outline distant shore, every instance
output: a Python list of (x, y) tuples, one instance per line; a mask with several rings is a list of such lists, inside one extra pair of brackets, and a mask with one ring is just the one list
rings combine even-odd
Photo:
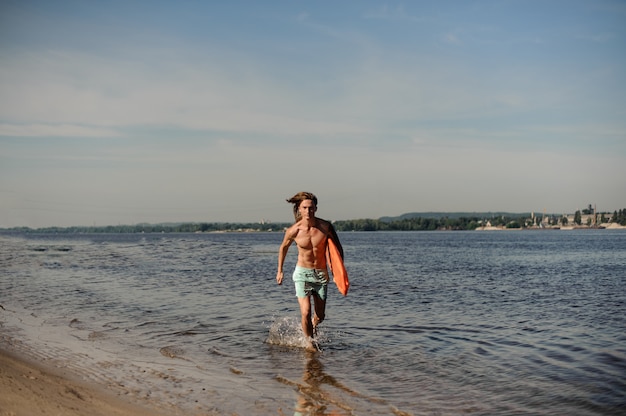
[[(164, 227), (146, 230), (133, 226), (103, 227), (53, 227), (34, 229), (22, 227), (18, 228), (0, 229), (0, 234), (10, 235), (14, 234), (154, 234), (177, 233), (230, 233), (283, 232), (291, 224), (281, 223), (269, 228), (265, 227), (259, 228), (249, 227), (245, 228), (234, 227), (229, 223), (225, 229), (213, 229), (207, 230), (170, 228)], [(394, 227), (376, 220), (357, 220), (356, 222), (338, 221), (333, 223), (337, 231), (422, 231), (493, 231), (504, 230), (511, 231), (530, 230), (563, 230), (626, 229), (626, 226), (615, 223), (603, 223), (596, 226), (580, 225), (555, 225), (520, 227), (513, 227), (501, 224), (497, 225), (475, 225), (470, 228), (453, 225), (439, 224), (418, 228), (411, 228)]]
[(502, 226), (489, 226), (477, 227), (474, 231), (531, 231), (536, 230), (540, 231), (545, 230), (588, 230), (607, 229), (611, 230), (620, 229), (626, 229), (626, 226), (618, 225), (620, 224), (611, 223), (609, 224), (601, 224), (598, 226), (556, 226), (538, 227), (516, 228), (509, 228)]
[[(510, 230), (561, 229), (565, 230), (580, 229), (626, 229), (626, 208), (612, 213), (590, 214), (577, 212), (573, 215), (562, 215), (546, 214), (539, 216), (532, 213), (506, 213), (502, 212), (468, 213), (411, 213), (396, 217), (382, 217), (378, 219), (368, 219), (336, 220), (324, 218), (331, 221), (337, 231), (465, 231)], [(132, 234), (183, 233), (284, 232), (292, 223), (263, 220), (255, 223), (198, 222), (163, 223), (155, 224), (142, 223), (131, 225), (77, 226), (33, 228), (25, 227), (0, 228), (0, 233), (9, 234)]]

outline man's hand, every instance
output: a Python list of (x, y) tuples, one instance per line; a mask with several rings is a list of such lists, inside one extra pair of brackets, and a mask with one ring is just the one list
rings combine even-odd
[(281, 285), (283, 280), (284, 275), (282, 271), (281, 272), (277, 272), (276, 279), (278, 285)]

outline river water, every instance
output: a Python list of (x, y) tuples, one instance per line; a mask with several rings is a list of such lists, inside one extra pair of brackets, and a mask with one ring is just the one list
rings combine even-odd
[(313, 353), (303, 350), (297, 302), (289, 277), (297, 257), (293, 246), (286, 261), (284, 285), (275, 285), (275, 273), (281, 233), (41, 235), (0, 235), (0, 331), (4, 345), (52, 365), (71, 369), (85, 379), (101, 383), (138, 401), (146, 401), (170, 409), (172, 414), (308, 415), (626, 415), (626, 232), (619, 230), (340, 233), (352, 286), (346, 298), (331, 285), (326, 319), (318, 334), (321, 351)]

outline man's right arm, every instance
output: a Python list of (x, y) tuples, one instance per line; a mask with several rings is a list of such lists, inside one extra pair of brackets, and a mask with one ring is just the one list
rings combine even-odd
[(290, 246), (293, 242), (297, 233), (297, 228), (291, 227), (285, 232), (283, 241), (280, 245), (278, 255), (278, 269), (276, 277), (277, 283), (281, 286), (284, 275), (283, 272), (284, 259), (285, 260), (288, 250)]

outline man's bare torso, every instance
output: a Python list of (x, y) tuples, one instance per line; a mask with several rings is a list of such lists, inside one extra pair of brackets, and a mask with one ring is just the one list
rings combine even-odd
[(316, 219), (314, 226), (309, 226), (306, 221), (300, 221), (292, 226), (292, 237), (298, 248), (298, 261), (296, 265), (307, 268), (326, 269), (326, 252), (328, 233), (328, 226), (324, 220)]

